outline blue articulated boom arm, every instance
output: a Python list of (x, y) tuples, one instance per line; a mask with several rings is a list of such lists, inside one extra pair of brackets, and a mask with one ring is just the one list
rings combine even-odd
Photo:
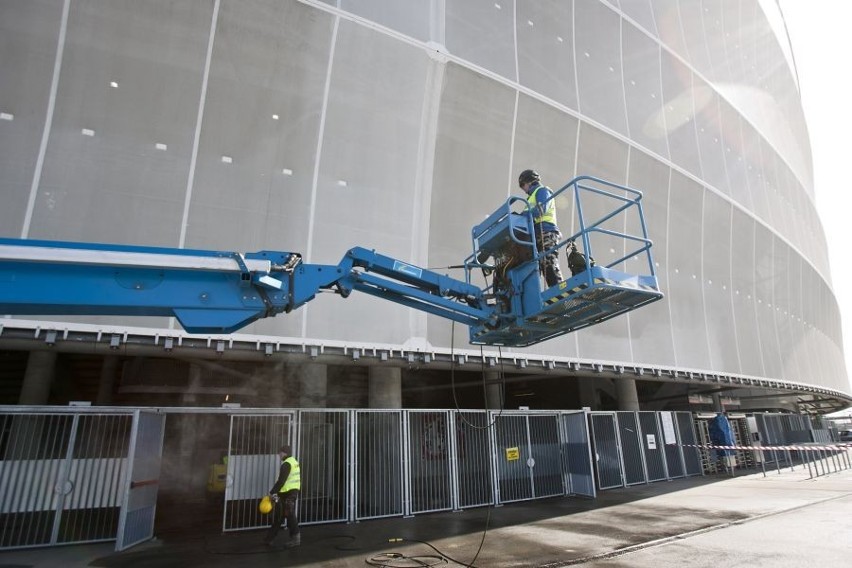
[(470, 325), (487, 321), (493, 310), (485, 309), (481, 290), (473, 285), (357, 247), (349, 250), (338, 265), (305, 264), (298, 253), (269, 251), (244, 254), (230, 252), (12, 239), (0, 239), (0, 314), (27, 315), (95, 315), (174, 316), (189, 333), (231, 333), (258, 319), (293, 310), (314, 299), (317, 293), (324, 290), (334, 291), (345, 297), (354, 289)]
[[(0, 239), (0, 315), (91, 315), (174, 316), (189, 333), (231, 333), (256, 320), (299, 308), (325, 290), (346, 297), (355, 290), (468, 325), (471, 343), (523, 347), (602, 322), (662, 298), (656, 279), (639, 191), (581, 175), (553, 193), (553, 200), (568, 192), (572, 197), (578, 231), (545, 252), (537, 249), (532, 212), (524, 200), (513, 196), (472, 230), (473, 251), (461, 267), (466, 273), (463, 281), (358, 247), (350, 249), (337, 265), (304, 264), (299, 253), (275, 251), (247, 253), (12, 239)], [(551, 287), (543, 287), (538, 271), (544, 255), (557, 253), (560, 248), (567, 252), (572, 275)], [(595, 245), (614, 254), (608, 259), (592, 256)], [(472, 273), (482, 271), (486, 288), (472, 284)], [(646, 260), (629, 266), (646, 267), (627, 272), (628, 260)], [(596, 213), (592, 221), (585, 220), (584, 206)], [(637, 234), (626, 233), (627, 225), (639, 230)], [(635, 211), (634, 218), (614, 220)]]

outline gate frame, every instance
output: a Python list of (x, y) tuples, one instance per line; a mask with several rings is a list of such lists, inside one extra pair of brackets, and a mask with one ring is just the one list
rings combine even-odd
[[(123, 497), (116, 537), (115, 551), (122, 551), (153, 538), (157, 501), (159, 490), (159, 476), (161, 472), (163, 444), (164, 440), (166, 416), (162, 413), (145, 409), (136, 409), (133, 414), (133, 423), (130, 435), (130, 443), (125, 474)], [(129, 514), (139, 509), (130, 510), (134, 487), (134, 479), (137, 462), (137, 452), (140, 440), (144, 440), (145, 429), (149, 426), (143, 425), (143, 416), (159, 418), (159, 423), (155, 426), (159, 429), (158, 440), (152, 440), (158, 451), (155, 457), (157, 478), (144, 480), (140, 483), (144, 486), (155, 485), (153, 492), (153, 512), (150, 518), (150, 526), (146, 529), (143, 537), (129, 543), (125, 542), (127, 536), (127, 519)], [(150, 459), (150, 456), (141, 456), (141, 459)]]
[[(300, 424), (297, 423), (297, 410), (287, 408), (275, 409), (248, 409), (226, 408), (214, 414), (226, 414), (229, 420), (228, 443), (228, 461), (225, 492), (223, 496), (222, 531), (224, 533), (259, 529), (259, 526), (254, 526), (230, 528), (226, 526), (228, 519), (228, 495), (234, 485), (235, 461), (232, 454), (234, 422), (235, 417), (250, 418), (266, 418), (287, 416), (290, 418), (287, 443), (293, 448), (294, 455), (298, 456), (299, 449), (297, 446), (299, 439)], [(231, 412), (235, 410), (246, 410), (243, 412)], [(261, 499), (262, 495), (256, 498)]]

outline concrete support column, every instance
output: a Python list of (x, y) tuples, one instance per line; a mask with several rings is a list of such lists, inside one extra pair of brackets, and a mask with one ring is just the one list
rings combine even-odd
[(195, 362), (191, 362), (188, 371), (188, 386), (187, 391), (182, 396), (182, 404), (186, 406), (196, 406), (198, 403), (198, 392), (202, 385), (202, 376), (203, 370), (202, 366)]
[(299, 369), (299, 408), (325, 408), (327, 404), (328, 368), (327, 364), (313, 363), (305, 365)]
[(640, 410), (638, 399), (638, 395), (635, 381), (631, 379), (614, 379), (616, 390), (619, 410), (628, 411), (636, 411)]
[(721, 400), (721, 393), (713, 393), (712, 396), (713, 404), (713, 408), (715, 412), (720, 413), (725, 413), (724, 407)]
[(581, 406), (590, 408), (592, 410), (599, 410), (599, 405), (595, 387), (595, 382), (597, 379), (585, 377), (577, 377), (578, 387), (578, 396)]
[(18, 403), (22, 405), (47, 405), (54, 375), (57, 352), (52, 350), (39, 350), (29, 352), (27, 365)]
[(104, 406), (112, 404), (113, 400), (113, 393), (117, 377), (117, 373), (119, 358), (113, 355), (106, 355), (103, 360), (101, 369), (97, 396), (95, 404), (99, 406)]
[(401, 369), (397, 367), (383, 366), (371, 366), (369, 369), (369, 408), (381, 408), (398, 409), (402, 408), (401, 385)]
[(500, 410), (504, 408), (505, 401), (504, 398), (503, 385), (500, 381), (500, 373), (495, 371), (487, 371), (485, 374), (485, 401), (487, 410)]

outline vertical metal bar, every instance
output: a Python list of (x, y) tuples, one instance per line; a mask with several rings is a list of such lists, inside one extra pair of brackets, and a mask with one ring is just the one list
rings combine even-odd
[(222, 524), (222, 530), (225, 531), (228, 527), (228, 517), (230, 501), (233, 495), (234, 469), (236, 461), (233, 459), (234, 439), (233, 441), (234, 431), (234, 421), (235, 417), (232, 413), (229, 417), (229, 419), (227, 465), (226, 469), (225, 492), (223, 503)]
[(357, 417), (357, 411), (350, 409), (347, 413), (347, 433), (348, 441), (347, 462), (346, 467), (348, 483), (347, 500), (348, 509), (347, 514), (347, 520), (350, 522), (355, 522), (356, 518), (358, 473), (357, 468), (357, 442), (356, 444), (358, 430)]
[(644, 477), (644, 483), (649, 484), (649, 474), (646, 456), (644, 449), (644, 442), (642, 438), (642, 428), (640, 420), (640, 416), (638, 410), (633, 412), (634, 417), (637, 439), (639, 446), (639, 452), (640, 460)]
[(526, 453), (527, 457), (527, 465), (529, 478), (530, 494), (532, 498), (536, 498), (536, 487), (534, 471), (535, 461), (532, 455), (532, 445), (530, 429), (530, 417), (528, 414), (524, 416), (524, 421), (527, 449)]
[(498, 444), (496, 434), (497, 421), (500, 420), (500, 415), (495, 415), (494, 411), (488, 411), (487, 418), (489, 424), (494, 424), (494, 427), (489, 428), (489, 437), (491, 468), (492, 492), (492, 504), (498, 507), (501, 503), (501, 499), (498, 468), (498, 459), (497, 455), (498, 449)]
[(668, 465), (668, 456), (667, 456), (665, 439), (662, 426), (661, 416), (660, 412), (654, 412), (654, 416), (657, 430), (658, 443), (660, 450), (662, 462), (666, 480), (671, 480), (672, 478)]
[(136, 452), (140, 418), (140, 410), (137, 409), (133, 411), (133, 415), (128, 456), (128, 464), (123, 477), (121, 487), (122, 494), (121, 507), (117, 535), (118, 539), (117, 546), (123, 542), (126, 527), (133, 468)]
[(610, 414), (612, 422), (615, 436), (615, 441), (618, 458), (620, 464), (621, 486), (626, 488), (626, 465), (624, 462), (624, 455), (621, 437), (620, 426), (617, 418), (617, 414), (614, 412)]
[(450, 497), (450, 502), (451, 510), (456, 511), (460, 511), (459, 479), (458, 446), (457, 434), (458, 428), (456, 421), (456, 413), (452, 411), (447, 411), (447, 426), (449, 461)]
[[(62, 519), (62, 513), (66, 499), (66, 489), (71, 483), (69, 477), (74, 448), (76, 442), (79, 423), (79, 415), (75, 414), (72, 420), (70, 437), (61, 469), (58, 484), (62, 488), (61, 492), (57, 497), (57, 502), (55, 512), (54, 523), (51, 535), (50, 544), (56, 544), (58, 541), (59, 532)], [(69, 487), (69, 494), (71, 490)]]
[(401, 429), (401, 434), (400, 438), (402, 458), (402, 487), (403, 491), (402, 496), (402, 508), (403, 516), (412, 516), (412, 488), (411, 477), (412, 473), (411, 460), (411, 441), (410, 437), (414, 434), (411, 430), (410, 415), (410, 411), (404, 410), (400, 413)]

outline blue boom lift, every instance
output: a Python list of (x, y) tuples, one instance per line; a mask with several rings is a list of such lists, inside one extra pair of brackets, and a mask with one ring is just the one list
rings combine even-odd
[[(314, 299), (319, 291), (333, 291), (346, 298), (354, 289), (468, 325), (471, 344), (527, 346), (595, 324), (662, 298), (657, 281), (639, 191), (582, 175), (554, 192), (554, 198), (571, 191), (577, 229), (550, 251), (538, 251), (533, 235), (533, 215), (524, 198), (512, 197), (472, 230), (473, 253), (463, 262), (464, 281), (357, 247), (348, 251), (337, 265), (305, 264), (298, 253), (270, 251), (243, 253), (0, 238), (0, 315), (89, 315), (174, 316), (189, 333), (231, 333), (258, 319), (289, 312)], [(549, 288), (542, 288), (538, 265), (543, 255), (555, 249), (573, 251), (576, 274)], [(593, 262), (593, 245), (600, 239), (607, 243), (610, 260)], [(586, 198), (594, 195), (596, 220), (586, 223)], [(642, 260), (647, 269), (630, 273), (623, 268), (631, 260)], [(484, 287), (472, 283), (481, 273)], [(629, 224), (637, 234), (627, 234)]]

